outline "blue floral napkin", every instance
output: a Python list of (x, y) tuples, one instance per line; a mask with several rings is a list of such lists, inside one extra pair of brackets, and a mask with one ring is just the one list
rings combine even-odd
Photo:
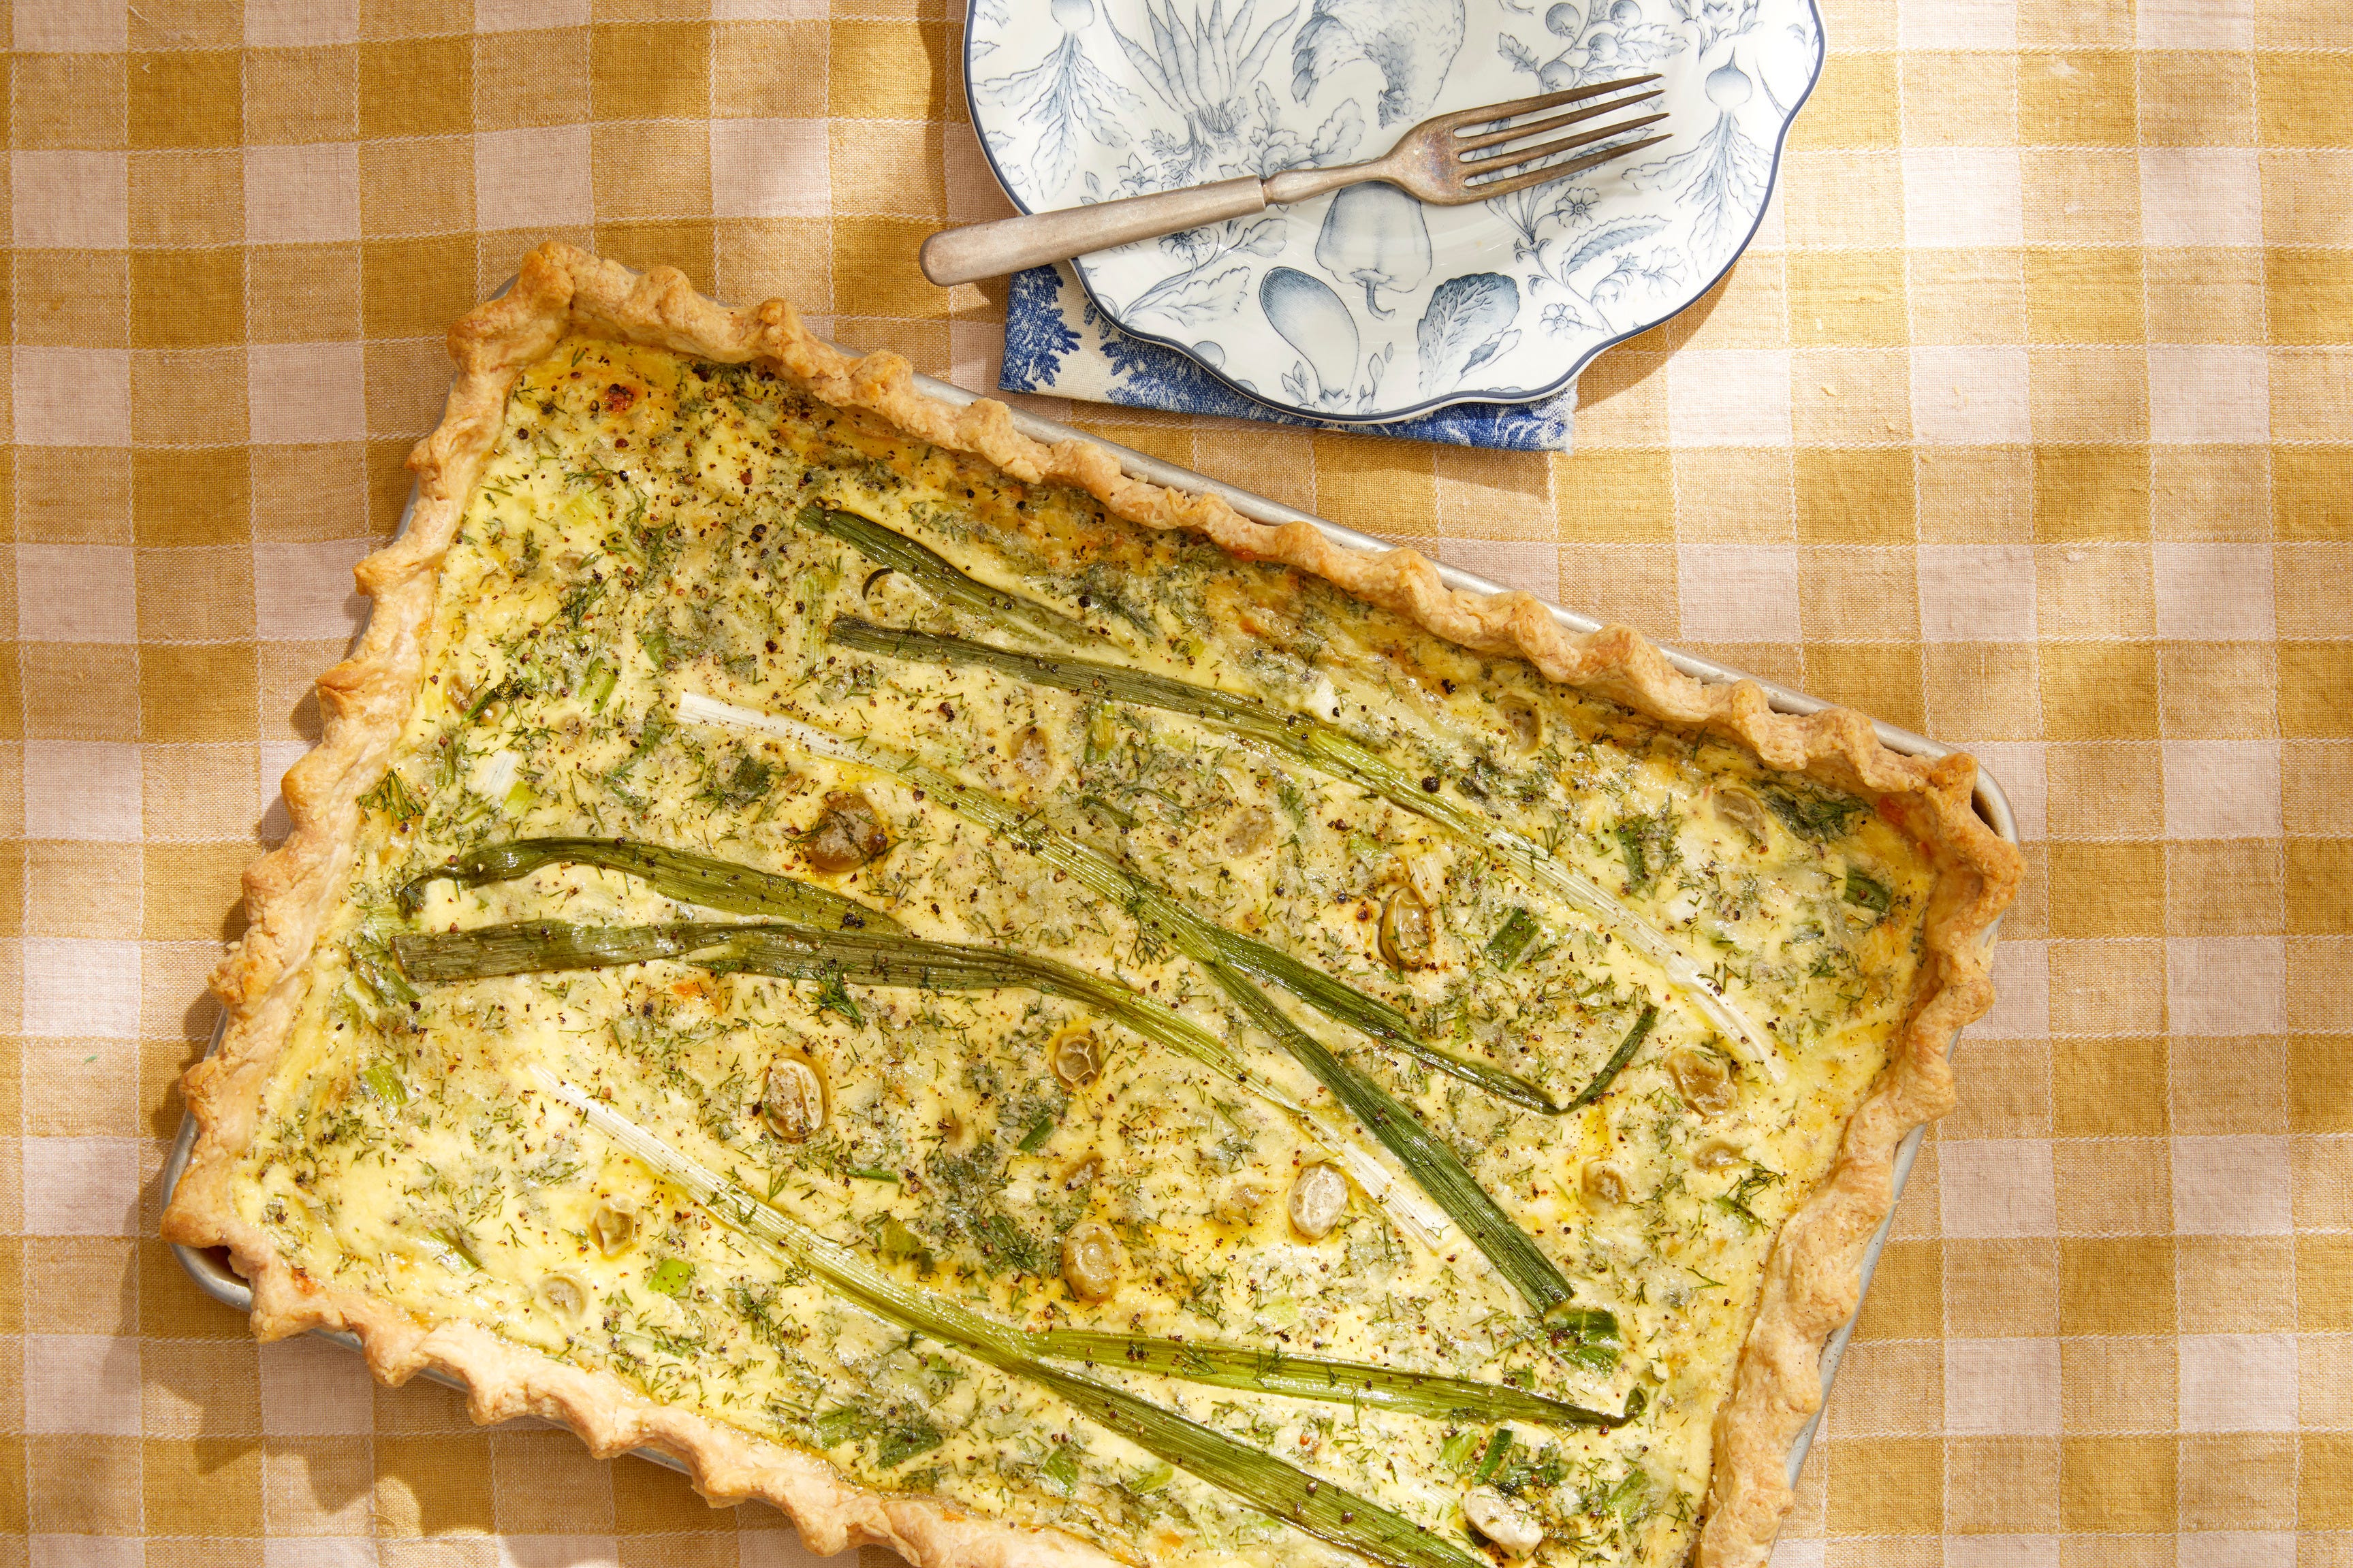
[(1573, 447), (1575, 385), (1548, 400), (1525, 405), (1463, 403), (1409, 420), (1373, 426), (1334, 425), (1272, 409), (1232, 390), (1185, 353), (1124, 334), (1094, 307), (1065, 265), (1034, 268), (1013, 277), (1009, 299), (999, 389), (1176, 412), (1213, 415), (1496, 449), (1566, 452)]

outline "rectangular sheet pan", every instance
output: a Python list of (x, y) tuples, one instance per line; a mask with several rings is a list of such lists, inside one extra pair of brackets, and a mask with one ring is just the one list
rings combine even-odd
[[(1014, 409), (1013, 423), (1024, 434), (1049, 444), (1067, 439), (1087, 440), (1115, 454), (1128, 475), (1172, 489), (1219, 496), (1244, 516), (1267, 523), (1306, 521), (1343, 548), (1370, 551), (1391, 549), (1388, 542), (1059, 423)], [(1755, 679), (1777, 710), (1798, 714), (1812, 713), (1831, 705), (1820, 699), (1662, 644), (1668, 660), (1685, 674), (1709, 684)], [(240, 1311), (251, 1311), (250, 1287), (228, 1267), (225, 1252), (174, 1245), (174, 1249), (185, 1271), (208, 1296)], [(1973, 803), (1980, 817), (2006, 841), (2020, 842), (2015, 818), (2003, 790), (1980, 768)], [(1953, 749), (1883, 721), (1873, 724), (1881, 742), (1898, 752), (1926, 759), (1947, 756)], [(165, 1189), (174, 1188), (185, 1167), (196, 1134), (194, 1120), (185, 1117), (164, 1172)], [(1826, 1342), (1821, 1363), (1822, 1389), (1827, 1397), (1854, 1325), (1851, 1318)], [(1926, 1128), (1915, 1128), (1900, 1144), (1894, 1168), (1894, 1193), (1899, 1201)], [(1483, 595), (1503, 591), (1500, 585), (1460, 568), (1441, 565), (1439, 573), (1449, 586)], [(920, 374), (914, 380), (923, 393), (961, 407), (980, 395)], [(1820, 1422), (1820, 1412), (1799, 1434), (1788, 1458), (1788, 1477), (1793, 1487)], [(1862, 1269), (1865, 1293), (1892, 1225), (1892, 1210), (1866, 1247)], [(1554, 619), (1576, 632), (1591, 632), (1605, 623), (1547, 603)], [(659, 1450), (638, 1449), (638, 1456), (676, 1470), (684, 1467)], [(356, 1351), (359, 1341), (349, 1333), (315, 1329), (319, 1335)], [(454, 1385), (454, 1380), (428, 1372), (427, 1375)]]

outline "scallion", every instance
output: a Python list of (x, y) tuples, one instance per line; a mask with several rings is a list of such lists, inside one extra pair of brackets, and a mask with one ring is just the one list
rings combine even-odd
[(1484, 1484), (1497, 1472), (1513, 1446), (1514, 1435), (1509, 1427), (1499, 1426), (1493, 1436), (1473, 1475), (1473, 1484)]
[(1485, 950), (1485, 957), (1499, 969), (1507, 971), (1515, 965), (1537, 933), (1539, 925), (1526, 909), (1515, 907), (1510, 910), (1504, 923), (1490, 939)]
[(1368, 1131), (1395, 1155), (1421, 1190), (1463, 1229), (1471, 1241), (1541, 1317), (1568, 1302), (1571, 1286), (1528, 1234), (1511, 1219), (1482, 1187), (1449, 1145), (1426, 1128), (1412, 1111), (1297, 1025), (1235, 969), (1220, 961), (1209, 964), (1211, 973), (1252, 1023), (1271, 1037), (1343, 1103)]
[(1631, 1393), (1624, 1414), (1612, 1415), (1509, 1386), (1363, 1363), (1291, 1355), (1279, 1350), (1059, 1329), (1039, 1335), (1043, 1352), (1063, 1358), (1164, 1375), (1182, 1381), (1390, 1410), (1438, 1419), (1472, 1417), (1491, 1421), (1519, 1419), (1556, 1426), (1615, 1428), (1640, 1415), (1645, 1404), (1641, 1389)]
[(635, 926), (582, 926), (542, 921), (396, 937), (393, 945), (407, 975), (426, 982), (451, 982), (522, 973), (609, 967), (670, 958), (719, 973), (751, 973), (802, 980), (955, 991), (1028, 988), (1078, 1002), (1258, 1091), (1273, 1089), (1240, 1063), (1219, 1039), (1175, 1011), (1119, 984), (1050, 959), (1007, 951), (931, 942), (896, 932), (838, 931), (785, 925), (685, 922)]
[(1050, 959), (999, 950), (927, 942), (894, 931), (837, 931), (782, 925), (688, 922), (638, 926), (575, 926), (564, 921), (539, 921), (395, 938), (394, 949), (409, 978), (435, 983), (673, 960), (720, 973), (746, 972), (816, 982), (821, 1005), (855, 1007), (842, 989), (846, 983), (969, 991), (1019, 987), (1037, 990), (1086, 1005), (1204, 1065), (1282, 1111), (1328, 1152), (1416, 1238), (1434, 1247), (1443, 1227), (1442, 1215), (1409, 1204), (1381, 1163), (1333, 1131), (1284, 1089), (1245, 1066), (1215, 1035), (1133, 989)]
[(1031, 636), (1058, 643), (1089, 641), (1092, 635), (1082, 623), (1026, 598), (979, 582), (927, 547), (875, 521), (834, 506), (813, 503), (800, 507), (792, 516), (799, 526), (838, 540), (872, 562), (899, 571), (932, 595), (996, 624), (1011, 626)]
[(1596, 1076), (1570, 1103), (1569, 1109), (1574, 1110), (1593, 1102), (1602, 1095), (1630, 1060), (1656, 1021), (1658, 1010), (1655, 1005), (1646, 1005), (1627, 1035)]
[[(1421, 1192), (1453, 1221), (1541, 1316), (1568, 1300), (1569, 1284), (1530, 1237), (1485, 1193), (1450, 1146), (1428, 1131), (1404, 1104), (1293, 1022), (1252, 983), (1247, 959), (1275, 952), (1204, 921), (1105, 856), (1007, 802), (928, 766), (874, 747), (860, 747), (807, 724), (689, 694), (681, 702), (687, 719), (745, 724), (797, 742), (818, 753), (885, 769), (936, 795), (951, 809), (1038, 857), (1132, 915), (1210, 973), (1250, 1019), (1329, 1089), (1368, 1132), (1398, 1159)], [(1294, 964), (1270, 978), (1313, 975), (1304, 964)], [(1317, 995), (1352, 992), (1329, 981)]]
[(804, 721), (739, 707), (690, 691), (680, 698), (681, 714), (690, 721), (733, 725), (775, 735), (814, 753), (889, 773), (1059, 869), (1128, 912), (1176, 949), (1201, 963), (1219, 957), (1241, 972), (1289, 992), (1317, 1011), (1423, 1063), (1521, 1107), (1548, 1115), (1567, 1110), (1534, 1083), (1490, 1064), (1456, 1055), (1422, 1041), (1400, 1011), (1264, 942), (1225, 929), (1200, 916), (1122, 863), (1030, 812), (895, 751), (870, 742), (854, 742)]
[(825, 929), (897, 931), (900, 924), (888, 915), (829, 890), (787, 876), (690, 851), (619, 838), (544, 837), (512, 840), (468, 851), (412, 879), (397, 893), (401, 909), (412, 915), (421, 907), (430, 883), (446, 879), (468, 886), (513, 879), (549, 864), (587, 864), (638, 877), (667, 898), (733, 913), (770, 916)]
[(1529, 838), (1464, 806), (1385, 758), (1357, 738), (1330, 723), (1229, 693), (1124, 667), (1073, 658), (1025, 655), (969, 639), (840, 619), (828, 629), (829, 641), (858, 651), (913, 661), (976, 665), (1017, 679), (1094, 698), (1176, 711), (1285, 754), (1472, 840), (1607, 926), (1654, 963), (1715, 1027), (1777, 1081), (1786, 1073), (1770, 1041), (1711, 984), (1698, 965), (1648, 921)]
[(1083, 1415), (1162, 1460), (1311, 1535), (1392, 1568), (1482, 1568), (1483, 1559), (1399, 1514), (1160, 1405), (1052, 1363), (1039, 1353), (1035, 1337), (872, 1267), (848, 1248), (827, 1239), (685, 1155), (577, 1089), (534, 1068), (540, 1086), (580, 1113), (596, 1130), (681, 1187), (724, 1222), (816, 1276), (834, 1293), (884, 1319), (1059, 1394)]

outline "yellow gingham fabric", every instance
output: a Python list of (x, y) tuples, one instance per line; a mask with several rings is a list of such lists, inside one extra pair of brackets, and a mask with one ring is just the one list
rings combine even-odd
[[(1830, 0), (1828, 72), (1799, 123), (1759, 238), (1723, 288), (1587, 374), (1574, 458), (1507, 455), (1046, 404), (1093, 430), (1976, 749), (2026, 822), (2030, 874), (2000, 951), (2000, 1005), (1961, 1045), (1962, 1107), (1928, 1141), (1778, 1558), (1779, 1568), (2343, 1568), (2353, 1562), (2353, 5), (2336, 0)], [(685, 271), (722, 298), (786, 294), (839, 340), (989, 385), (1002, 291), (930, 289), (911, 257), (931, 226), (1000, 211), (964, 118), (949, 0), (49, 0), (16, 6), (7, 69), (6, 637), (0, 673), (0, 846), (12, 873), (0, 958), (0, 1568), (799, 1568), (807, 1559), (768, 1510), (708, 1511), (677, 1477), (634, 1460), (601, 1465), (548, 1429), (474, 1430), (446, 1391), (373, 1389), (354, 1359), (312, 1340), (258, 1348), (153, 1240), (157, 1172), (181, 1112), (173, 1084), (213, 1024), (201, 981), (237, 924), (237, 870), (280, 829), (275, 779), (318, 732), (309, 685), (354, 628), (348, 566), (391, 529), (407, 488), (401, 456), (438, 416), (444, 326), (547, 236)]]

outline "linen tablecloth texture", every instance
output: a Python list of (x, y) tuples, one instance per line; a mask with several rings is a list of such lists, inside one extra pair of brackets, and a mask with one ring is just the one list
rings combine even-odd
[[(1574, 458), (1476, 451), (1052, 404), (1091, 429), (1976, 749), (2026, 822), (2030, 874), (2000, 949), (2000, 1005), (1960, 1045), (1961, 1108), (1927, 1141), (1777, 1560), (1785, 1568), (2267, 1568), (2353, 1561), (2353, 5), (2316, 0), (1827, 0), (1831, 57), (1757, 243), (1715, 295), (1585, 374)], [(786, 1567), (806, 1557), (769, 1510), (708, 1511), (676, 1476), (540, 1429), (475, 1430), (445, 1391), (373, 1389), (356, 1360), (316, 1341), (257, 1347), (154, 1240), (157, 1172), (182, 1110), (173, 1085), (214, 1022), (202, 983), (236, 921), (238, 869), (280, 829), (275, 780), (318, 731), (308, 685), (353, 630), (348, 565), (391, 529), (407, 488), (401, 457), (438, 416), (445, 325), (549, 235), (685, 271), (725, 298), (787, 294), (846, 344), (890, 347), (975, 387), (994, 384), (1002, 292), (929, 288), (912, 258), (929, 227), (996, 211), (954, 80), (961, 22), (937, 0), (332, 1), (59, 0), (16, 8), (8, 70), (7, 655), (0, 669), (0, 838), (13, 876), (0, 940), (0, 1568)]]

